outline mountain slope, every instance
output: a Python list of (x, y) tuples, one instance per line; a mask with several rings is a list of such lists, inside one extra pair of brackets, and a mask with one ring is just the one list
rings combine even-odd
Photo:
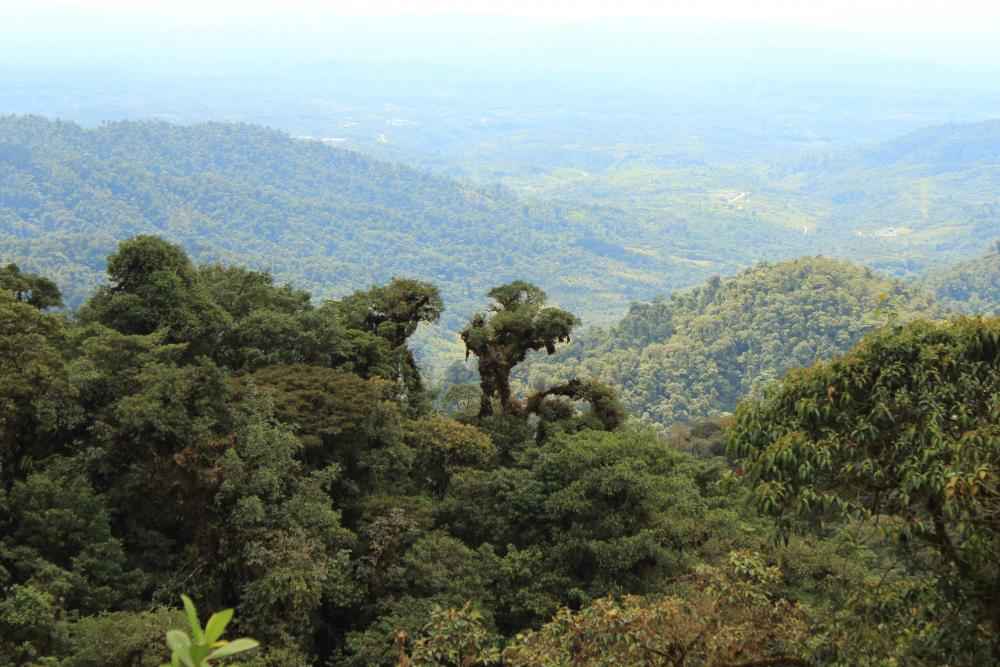
[(153, 233), (183, 244), (199, 261), (223, 261), (270, 269), (280, 281), (290, 281), (320, 297), (336, 296), (400, 274), (432, 280), (441, 286), (449, 308), (443, 325), (458, 328), (489, 287), (517, 277), (539, 282), (560, 303), (592, 317), (609, 317), (633, 300), (697, 281), (712, 270), (669, 253), (652, 254), (630, 250), (630, 240), (644, 233), (619, 210), (609, 207), (574, 208), (561, 203), (526, 200), (500, 188), (477, 187), (258, 127), (228, 124), (209, 124), (187, 127), (161, 123), (115, 122), (91, 129), (36, 117), (0, 116), (0, 258), (58, 279), (71, 303), (78, 303), (103, 276), (104, 259), (120, 239), (139, 233)]
[(860, 153), (864, 162), (872, 166), (898, 165), (902, 164), (923, 165), (935, 171), (949, 171), (979, 164), (1000, 165), (1000, 118), (977, 123), (949, 124), (925, 128), (908, 133), (896, 139), (881, 143)]
[(961, 262), (929, 274), (922, 283), (926, 290), (951, 309), (970, 314), (977, 313), (983, 314), (1000, 313), (1000, 241), (997, 241), (989, 252), (979, 257)]
[(619, 388), (627, 408), (649, 421), (663, 425), (692, 420), (730, 411), (738, 399), (755, 389), (762, 382), (781, 376), (788, 368), (805, 365), (849, 349), (865, 332), (885, 321), (891, 311), (902, 314), (935, 312), (930, 300), (913, 288), (864, 267), (815, 256), (777, 264), (762, 263), (727, 279), (711, 278), (704, 286), (677, 293), (668, 300), (633, 305), (627, 316), (611, 330), (594, 333), (551, 358), (535, 358), (521, 378), (530, 385), (543, 385), (583, 372)]

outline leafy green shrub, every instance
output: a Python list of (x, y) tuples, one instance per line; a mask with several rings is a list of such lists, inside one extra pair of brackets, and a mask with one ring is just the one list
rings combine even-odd
[(184, 615), (180, 610), (161, 608), (140, 613), (128, 612), (114, 612), (82, 617), (60, 622), (56, 630), (56, 641), (53, 653), (60, 658), (60, 667), (144, 667), (158, 664), (163, 658), (165, 653), (163, 639), (166, 632), (184, 626)]
[(483, 616), (468, 603), (460, 609), (445, 609), (435, 606), (422, 636), (413, 642), (411, 653), (408, 657), (405, 651), (406, 634), (402, 632), (397, 633), (396, 638), (401, 667), (478, 667), (499, 663), (500, 654), (495, 644), (495, 638), (490, 635), (483, 622)]
[(0, 599), (0, 666), (29, 664), (48, 651), (55, 622), (55, 598), (50, 594), (30, 586), (23, 586), (14, 584)]

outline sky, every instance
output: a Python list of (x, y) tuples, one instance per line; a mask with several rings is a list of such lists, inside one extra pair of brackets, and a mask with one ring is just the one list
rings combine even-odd
[(1000, 0), (502, 0), (0, 0), (0, 66), (23, 67), (43, 61), (127, 63), (133, 59), (174, 57), (195, 60), (216, 56), (251, 61), (256, 57), (356, 58), (459, 63), (467, 58), (482, 63), (502, 63), (507, 55), (519, 52), (572, 60), (582, 55), (576, 45), (585, 40), (589, 48), (604, 42), (599, 58), (629, 60), (624, 51), (638, 47), (665, 49), (699, 37), (680, 26), (692, 23), (723, 28), (705, 36), (706, 49), (717, 53), (735, 43), (736, 53), (773, 50), (775, 46), (902, 59), (945, 62), (957, 68), (995, 69), (1000, 80)]
[(52, 11), (86, 8), (91, 11), (112, 10), (138, 16), (171, 16), (191, 21), (213, 20), (227, 16), (231, 19), (251, 20), (268, 16), (359, 14), (379, 15), (444, 13), (474, 15), (503, 15), (551, 21), (575, 21), (614, 17), (694, 18), (734, 21), (779, 22), (828, 27), (882, 30), (935, 30), (950, 29), (1000, 32), (1000, 2), (993, 0), (608, 0), (161, 0), (0, 0), (0, 6), (19, 14), (53, 18)]

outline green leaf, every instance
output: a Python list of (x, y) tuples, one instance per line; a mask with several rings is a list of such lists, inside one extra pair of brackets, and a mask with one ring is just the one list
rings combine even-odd
[(199, 667), (192, 662), (189, 653), (191, 642), (187, 634), (179, 630), (169, 630), (166, 635), (166, 643), (173, 653), (173, 659), (178, 659), (188, 667)]
[(189, 652), (192, 662), (199, 667), (201, 667), (207, 663), (203, 662), (211, 650), (211, 646), (204, 644), (199, 644), (190, 646)]
[(204, 642), (210, 645), (216, 642), (223, 634), (226, 628), (233, 616), (233, 609), (228, 609), (213, 614), (208, 621), (206, 625)]
[(196, 643), (204, 643), (205, 639), (200, 624), (195, 607), (191, 599), (186, 595), (182, 594), (181, 597), (192, 633), (192, 635)]
[(172, 650), (185, 655), (191, 643), (190, 639), (187, 634), (179, 630), (169, 630), (166, 635), (166, 640), (168, 647)]
[(259, 643), (254, 639), (241, 638), (232, 641), (212, 651), (208, 656), (209, 659), (215, 659), (225, 657), (256, 648), (259, 646)]

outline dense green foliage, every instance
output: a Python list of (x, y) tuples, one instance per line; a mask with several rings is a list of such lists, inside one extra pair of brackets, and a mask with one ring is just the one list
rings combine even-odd
[[(157, 656), (156, 634), (175, 627), (176, 616), (162, 610), (183, 589), (213, 608), (235, 607), (238, 629), (263, 642), (259, 664), (392, 664), (396, 629), (418, 636), (432, 605), (472, 604), (502, 633), (543, 621), (562, 604), (577, 604), (614, 592), (654, 591), (667, 578), (693, 565), (702, 540), (690, 533), (699, 522), (736, 520), (713, 484), (722, 468), (672, 454), (649, 433), (613, 431), (622, 417), (612, 394), (590, 383), (556, 388), (531, 402), (537, 425), (525, 414), (504, 412), (471, 425), (431, 412), (406, 343), (418, 323), (439, 317), (443, 305), (433, 285), (401, 280), (316, 306), (306, 292), (275, 284), (268, 274), (235, 267), (195, 266), (180, 247), (150, 235), (122, 242), (108, 258), (108, 284), (97, 289), (72, 319), (46, 310), (59, 302), (58, 290), (38, 276), (5, 269), (6, 291), (0, 293), (0, 399), (3, 403), (0, 437), (0, 664), (131, 664), (132, 656)], [(544, 346), (565, 336), (550, 328), (550, 312), (570, 326), (574, 315), (543, 307), (531, 317)], [(600, 460), (621, 469), (620, 491), (604, 488), (591, 469)], [(501, 500), (521, 485), (535, 490), (518, 505)], [(591, 523), (600, 515), (617, 516), (612, 526)], [(527, 293), (542, 294), (533, 284), (515, 283)], [(679, 489), (692, 497), (678, 506)], [(566, 396), (590, 403), (577, 408)]]
[[(742, 403), (730, 432), (733, 453), (743, 462), (753, 482), (753, 503), (764, 513), (776, 517), (783, 535), (802, 521), (851, 521), (895, 536), (904, 555), (918, 568), (935, 574), (940, 600), (922, 605), (922, 619), (935, 625), (948, 652), (937, 657), (943, 662), (961, 657), (961, 664), (995, 664), (1000, 657), (1000, 574), (997, 568), (1000, 544), (1000, 319), (958, 319), (948, 322), (918, 322), (906, 327), (889, 327), (869, 337), (847, 355), (827, 363), (791, 372), (784, 382), (758, 400)], [(992, 645), (989, 655), (980, 647)]]
[(14, 297), (15, 301), (27, 303), (38, 308), (46, 308), (63, 306), (61, 295), (55, 283), (46, 277), (22, 273), (16, 264), (9, 264), (0, 268), (0, 289), (7, 291)]
[(594, 377), (618, 390), (626, 407), (650, 422), (666, 426), (730, 412), (740, 398), (788, 370), (848, 350), (863, 334), (894, 316), (934, 312), (930, 300), (902, 283), (856, 265), (818, 257), (802, 258), (779, 264), (763, 263), (727, 279), (712, 278), (702, 287), (672, 294), (669, 299), (633, 305), (626, 317), (609, 330), (590, 333), (550, 359), (533, 359), (521, 378), (530, 388), (580, 374)]
[(991, 251), (980, 257), (960, 262), (927, 276), (923, 284), (936, 298), (953, 309), (970, 314), (987, 314), (1000, 312), (1000, 241), (996, 241)]
[[(260, 59), (151, 70), (137, 60), (128, 76), (80, 63), (42, 77), (35, 68), (2, 65), (6, 105), (90, 121), (139, 113), (186, 122), (215, 117), (268, 122), (295, 132), (343, 137), (296, 137), (250, 125), (113, 122), (90, 127), (26, 116), (0, 116), (0, 667), (209, 665), (235, 652), (244, 667), (474, 665), (988, 665), (1000, 662), (999, 504), (1000, 332), (996, 318), (924, 321), (947, 310), (986, 314), (1000, 310), (1000, 248), (957, 265), (995, 239), (1000, 217), (1000, 121), (932, 127), (880, 144), (856, 145), (943, 118), (979, 119), (996, 109), (997, 91), (958, 90), (981, 78), (843, 61), (839, 88), (817, 60), (774, 48), (785, 74), (775, 81), (737, 30), (714, 35), (681, 21), (662, 46), (691, 42), (686, 58), (655, 57), (644, 42), (613, 46), (615, 60), (629, 52), (629, 72), (607, 63), (608, 45), (572, 28), (573, 65), (525, 76), (550, 33), (520, 34), (502, 75), (471, 60), (461, 85), (432, 63), (371, 65)], [(366, 57), (350, 27), (324, 25), (322, 38), (354, 59)], [(465, 182), (339, 150), (334, 143), (452, 175), (485, 177), (496, 186)], [(738, 270), (760, 261), (819, 254), (858, 261), (886, 273), (816, 257)], [(202, 626), (186, 592), (218, 613)], [(638, 299), (618, 326), (580, 332), (579, 325), (612, 322)], [(233, 630), (257, 641), (218, 642), (232, 618)], [(453, 361), (442, 381), (421, 376)], [(953, 88), (928, 95), (919, 80)], [(913, 288), (889, 276), (924, 279)]]
[[(439, 318), (444, 305), (433, 285), (403, 279), (316, 305), (309, 294), (242, 267), (194, 266), (180, 246), (143, 234), (121, 243), (108, 259), (108, 278), (73, 315), (51, 311), (60, 294), (40, 277), (9, 269), (7, 277), (41, 286), (47, 301), (31, 303), (36, 288), (0, 292), (0, 665), (119, 666), (158, 664), (174, 656), (182, 665), (251, 646), (247, 641), (211, 647), (230, 611), (201, 624), (173, 608), (182, 590), (210, 609), (233, 609), (233, 633), (255, 637), (262, 647), (239, 658), (254, 667), (385, 665), (672, 664), (683, 665), (940, 664), (942, 656), (981, 655), (989, 644), (990, 587), (995, 585), (996, 376), (1000, 372), (995, 319), (884, 326), (843, 361), (794, 374), (741, 409), (729, 433), (749, 475), (728, 463), (721, 446), (726, 419), (677, 426), (668, 437), (626, 418), (613, 389), (568, 375), (515, 403), (487, 385), (451, 402), (450, 416), (435, 411), (408, 347), (418, 323)], [(857, 460), (855, 470), (831, 479), (845, 488), (821, 489), (831, 478), (818, 462), (804, 473), (815, 497), (847, 496), (809, 509), (836, 510), (852, 520), (808, 535), (809, 521), (788, 492), (762, 504), (763, 487), (785, 479), (786, 458), (751, 455), (773, 435), (812, 449), (798, 423), (813, 413), (771, 398), (793, 392), (854, 394), (819, 437), (835, 439), (845, 423), (877, 422), (895, 455)], [(510, 372), (532, 347), (559, 354), (577, 317), (546, 305), (539, 287), (518, 281), (492, 289), (493, 309), (472, 319), (465, 341), (480, 359), (492, 355)], [(824, 259), (778, 266), (758, 296), (762, 322), (780, 323), (767, 304), (797, 304), (803, 281), (832, 302), (871, 298), (841, 274), (885, 285), (898, 301), (912, 296), (900, 285)], [(684, 327), (684, 298), (720, 304), (728, 281), (675, 299), (677, 313), (664, 325)], [(887, 472), (908, 474), (878, 507), (861, 505)], [(957, 562), (925, 528), (932, 512), (942, 512)], [(894, 532), (859, 540), (857, 528), (882, 515)], [(902, 420), (894, 427), (860, 395), (884, 397)], [(826, 377), (840, 369), (860, 381), (828, 393)], [(843, 321), (816, 310), (809, 321), (831, 334)], [(912, 443), (934, 437), (934, 457), (920, 458)], [(767, 515), (777, 515), (786, 543), (773, 542)], [(880, 384), (882, 378), (906, 379), (905, 391)], [(894, 543), (898, 534), (929, 548)]]

